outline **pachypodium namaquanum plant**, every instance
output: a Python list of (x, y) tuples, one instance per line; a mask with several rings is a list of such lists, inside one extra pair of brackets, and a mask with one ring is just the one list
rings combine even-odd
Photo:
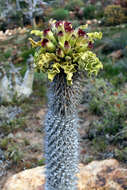
[(81, 73), (86, 70), (89, 75), (95, 74), (96, 75), (101, 68), (103, 68), (102, 64), (96, 56), (92, 51), (94, 41), (97, 39), (101, 39), (102, 35), (101, 32), (88, 33), (85, 31), (88, 25), (83, 25), (73, 30), (72, 23), (65, 21), (61, 21), (49, 20), (49, 28), (43, 31), (33, 30), (31, 33), (41, 38), (41, 40), (37, 42), (30, 38), (31, 43), (33, 47), (37, 48), (37, 50), (34, 57), (34, 61), (37, 69), (47, 73), (49, 81), (48, 102), (48, 112), (46, 116), (45, 123), (45, 146), (46, 168), (46, 177), (45, 190), (77, 190), (77, 181), (76, 174), (78, 171), (78, 154), (78, 126), (77, 107), (79, 103), (80, 99), (81, 89)]

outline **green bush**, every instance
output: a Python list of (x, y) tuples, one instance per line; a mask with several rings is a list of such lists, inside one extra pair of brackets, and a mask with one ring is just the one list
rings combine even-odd
[[(125, 110), (127, 109), (126, 104), (127, 104), (126, 99), (127, 101), (127, 97), (126, 93), (124, 93), (118, 90), (116, 90), (114, 86), (108, 82), (103, 79), (97, 79), (92, 82), (92, 84), (91, 91), (90, 91), (92, 98), (90, 102), (90, 107), (92, 111), (96, 112), (97, 109), (99, 114), (104, 116), (106, 113), (107, 115), (109, 114), (109, 110), (113, 112), (112, 113), (118, 112), (124, 116), (124, 114), (126, 114)], [(117, 105), (120, 104), (120, 106)]]
[(105, 23), (108, 25), (116, 25), (124, 22), (125, 20), (125, 15), (123, 9), (120, 5), (108, 5), (105, 9), (104, 13), (105, 17)]
[(104, 64), (103, 70), (99, 75), (99, 76), (107, 79), (116, 87), (120, 87), (120, 85), (124, 85), (124, 84), (127, 80), (127, 74), (126, 76), (127, 70), (127, 58), (125, 57), (119, 60), (117, 60), (114, 62), (110, 59), (112, 58), (107, 58), (107, 56), (102, 57), (104, 58), (101, 57), (101, 60)]
[(111, 51), (123, 49), (125, 49), (126, 52), (127, 50), (127, 35), (126, 28), (125, 30), (117, 34), (117, 36), (115, 35), (117, 37), (111, 37), (113, 38), (109, 37), (102, 40), (102, 41), (104, 44), (104, 46), (102, 50), (102, 53), (107, 54), (111, 53)]
[(64, 7), (68, 10), (71, 11), (75, 11), (76, 8), (80, 8), (84, 6), (84, 2), (81, 0), (70, 0), (66, 6)]
[(16, 164), (17, 163), (22, 160), (24, 155), (23, 156), (23, 152), (22, 152), (20, 147), (14, 143), (13, 143), (9, 145), (8, 144), (8, 148), (5, 155), (7, 159), (11, 160), (12, 162)]
[(84, 99), (85, 106), (89, 104), (89, 112), (91, 111), (94, 116), (89, 118), (93, 118), (92, 119), (88, 127), (85, 129), (86, 131), (87, 136), (83, 138), (89, 144), (90, 144), (89, 149), (90, 147), (91, 151), (96, 159), (116, 158), (121, 161), (127, 161), (127, 156), (125, 156), (125, 152), (127, 151), (126, 147), (127, 131), (127, 91), (125, 87), (118, 90), (111, 84), (107, 81), (103, 79), (94, 79), (90, 80), (87, 80), (85, 86)]
[(89, 5), (85, 7), (84, 10), (84, 15), (85, 19), (91, 19), (95, 18), (95, 13), (96, 7), (93, 5)]
[(34, 81), (33, 86), (34, 94), (38, 96), (42, 97), (46, 99), (46, 84), (47, 78), (46, 74), (41, 72), (39, 73), (40, 72), (35, 72), (34, 77)]
[(53, 11), (53, 14), (52, 12), (51, 17), (57, 20), (64, 20), (68, 19), (69, 15), (69, 11), (62, 8), (60, 8), (58, 9)]
[(80, 26), (80, 24), (78, 20), (74, 20), (71, 22), (73, 26), (73, 28), (76, 28)]
[(95, 12), (97, 20), (98, 19), (102, 19), (104, 15), (104, 11), (103, 8), (104, 10), (103, 6), (104, 7), (102, 3), (99, 1), (98, 1), (95, 6), (96, 6), (96, 11)]
[(9, 49), (4, 53), (4, 57), (7, 59), (11, 56), (12, 52), (12, 51), (13, 50)]
[(88, 89), (89, 91), (89, 107), (91, 112), (99, 116), (99, 119), (93, 122), (92, 125), (90, 135), (91, 135), (95, 136), (100, 134), (103, 135), (107, 135), (105, 134), (112, 135), (116, 135), (119, 131), (125, 127), (125, 122), (127, 115), (127, 91), (123, 89), (119, 90), (117, 90), (108, 82), (103, 79), (95, 79), (97, 80), (93, 80), (92, 83)]
[(23, 62), (26, 63), (28, 59), (30, 56), (30, 55), (34, 55), (35, 51), (35, 49), (33, 48), (30, 49), (26, 48), (22, 50), (21, 57), (23, 58)]
[(121, 150), (119, 149), (115, 149), (115, 157), (121, 161), (124, 161), (122, 160), (127, 161), (127, 147), (125, 147), (125, 148)]

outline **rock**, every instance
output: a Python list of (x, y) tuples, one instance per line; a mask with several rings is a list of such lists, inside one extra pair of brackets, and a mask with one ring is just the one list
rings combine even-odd
[(2, 41), (6, 40), (6, 37), (5, 33), (2, 32), (4, 31), (0, 31), (0, 40)]
[[(79, 181), (78, 186), (78, 190), (123, 190), (127, 189), (127, 169), (124, 169), (120, 167), (118, 162), (114, 159), (110, 159), (108, 160), (98, 161), (94, 161), (89, 164), (85, 166), (82, 164), (79, 165), (79, 169), (80, 171), (78, 174)], [(42, 187), (41, 189), (41, 185), (44, 185), (45, 181), (44, 172), (44, 167), (37, 167), (37, 168), (26, 170), (14, 175), (8, 179), (5, 185), (4, 186), (3, 190), (41, 190), (45, 189)]]
[(87, 20), (86, 23), (86, 24), (91, 25), (92, 23), (92, 21), (91, 20)]
[[(15, 100), (19, 102), (20, 102), (26, 99), (31, 95), (32, 91), (33, 82), (34, 78), (34, 66), (32, 62), (31, 64), (29, 59), (28, 67), (23, 77), (19, 71), (22, 68), (20, 67), (17, 68), (13, 65), (15, 64), (9, 63), (8, 66), (9, 66), (8, 71), (6, 68), (5, 70), (4, 64), (1, 64), (0, 69), (0, 103), (9, 103), (14, 101)], [(22, 35), (22, 36), (16, 40), (16, 41), (17, 44), (22, 42), (21, 41), (24, 39), (24, 35)], [(18, 58), (18, 62), (22, 61), (23, 60)], [(13, 62), (13, 57), (12, 60)], [(14, 56), (15, 58), (15, 55)]]
[(2, 160), (1, 157), (1, 148), (0, 150), (0, 179), (2, 176), (6, 176), (7, 172), (8, 167), (9, 169), (10, 162), (5, 159), (4, 155), (2, 155)]
[(108, 160), (100, 161), (94, 161), (87, 165), (80, 168), (80, 173), (78, 174), (79, 178), (79, 190), (125, 190), (127, 187), (127, 169), (120, 168), (119, 164), (116, 160), (112, 159)]
[(26, 170), (19, 173), (15, 175), (14, 175), (8, 179), (3, 189), (4, 190), (36, 190), (42, 183), (43, 185), (45, 181), (44, 176), (44, 167), (37, 167), (37, 168)]
[(3, 31), (0, 31), (0, 40), (3, 40), (1, 41), (6, 40), (7, 40), (9, 36), (15, 35), (18, 34), (24, 34), (28, 31), (27, 30), (24, 26), (24, 28), (18, 27), (20, 28), (10, 29), (5, 30), (5, 34)]
[(21, 113), (22, 113), (22, 111), (20, 107), (14, 106), (8, 106), (6, 107), (2, 105), (0, 107), (0, 125), (1, 125), (5, 123), (9, 123), (14, 120), (15, 120), (17, 116)]

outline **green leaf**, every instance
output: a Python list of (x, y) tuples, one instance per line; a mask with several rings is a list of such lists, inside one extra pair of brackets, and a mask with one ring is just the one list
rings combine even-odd
[(33, 34), (42, 38), (43, 38), (43, 32), (39, 30), (33, 30), (32, 29), (31, 34)]
[(79, 64), (79, 70), (86, 70), (90, 76), (93, 72), (95, 75), (96, 75), (100, 69), (104, 68), (103, 67), (102, 63), (100, 61), (96, 56), (96, 54), (94, 54), (94, 53), (90, 51), (87, 51), (83, 54), (82, 54), (78, 62)]

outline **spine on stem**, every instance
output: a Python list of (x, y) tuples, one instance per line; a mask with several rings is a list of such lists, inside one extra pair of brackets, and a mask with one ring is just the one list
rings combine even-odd
[(67, 85), (65, 76), (63, 72), (63, 75), (57, 75), (52, 83), (50, 83), (49, 94), (49, 106), (47, 116), (45, 122), (45, 146), (46, 168), (46, 181), (45, 190), (76, 190), (76, 182), (77, 184), (76, 174), (78, 170), (77, 165), (78, 167), (78, 123), (77, 110), (76, 110), (80, 97), (80, 83), (76, 75), (76, 80), (74, 79), (73, 85), (69, 86)]

